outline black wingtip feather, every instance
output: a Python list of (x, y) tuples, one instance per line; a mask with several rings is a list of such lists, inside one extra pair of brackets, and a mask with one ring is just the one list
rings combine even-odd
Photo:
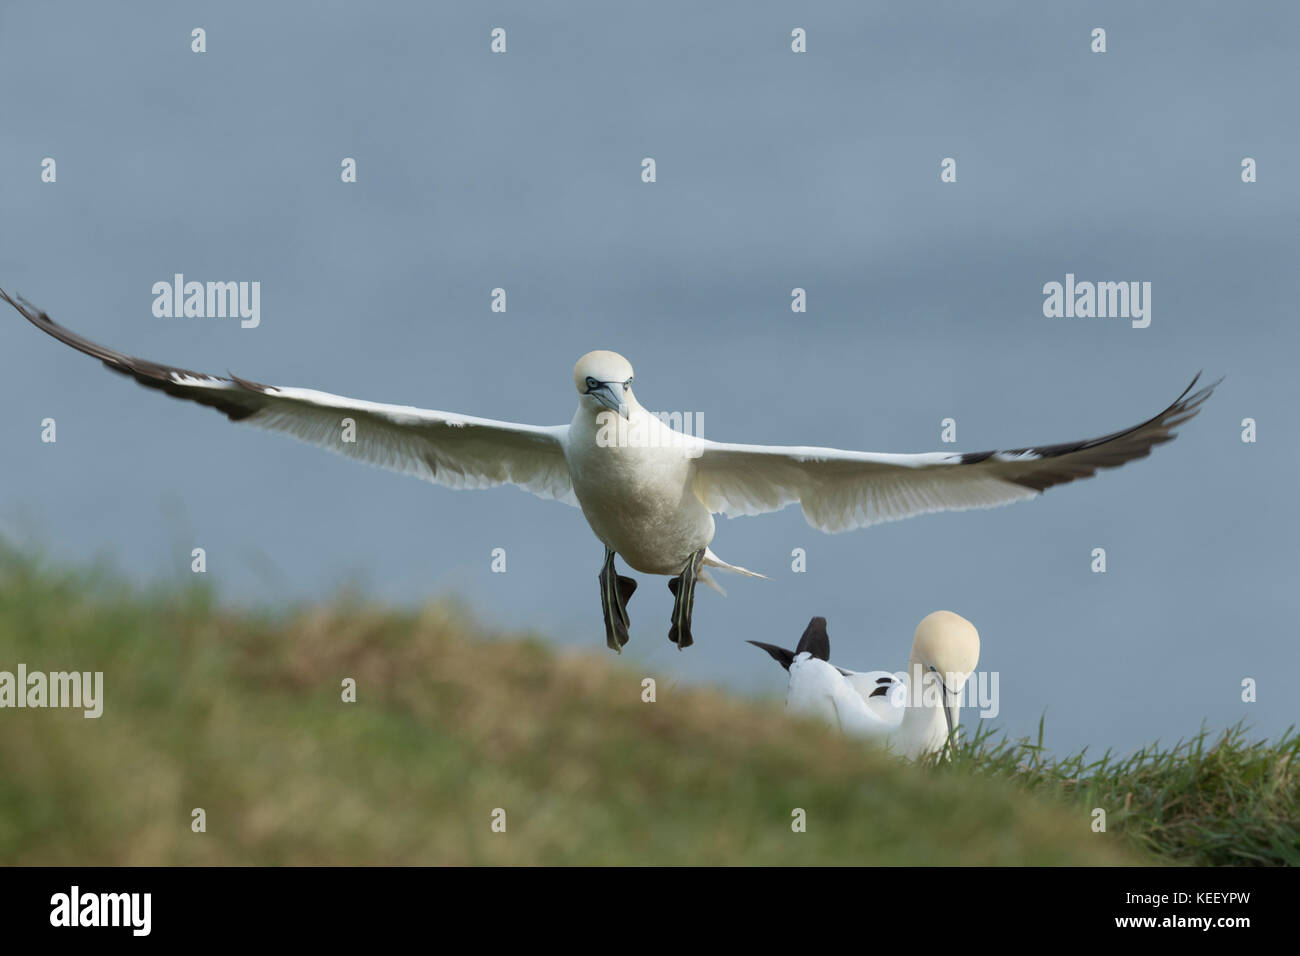
[[(1176, 437), (1175, 430), (1195, 416), (1224, 378), (1196, 390), (1203, 373), (1199, 371), (1176, 400), (1155, 416), (1135, 426), (1097, 438), (1078, 442), (1014, 449), (1004, 453), (1010, 455), (1034, 454), (1044, 466), (1018, 476), (1005, 476), (1004, 480), (1041, 492), (1053, 486), (1092, 476), (1098, 469), (1113, 468), (1147, 456), (1155, 446), (1171, 441)], [(987, 460), (1000, 452), (981, 452), (962, 456), (962, 464), (972, 464)], [(1063, 457), (1078, 452), (1088, 452), (1089, 456), (1082, 460), (1052, 463), (1051, 459)]]
[(795, 654), (808, 652), (814, 657), (824, 661), (829, 661), (829, 638), (827, 632), (827, 623), (824, 617), (816, 616), (811, 619), (796, 648)]
[(785, 669), (788, 670), (795, 656), (795, 652), (778, 646), (757, 641), (749, 640), (746, 642), (765, 651)]
[[(143, 386), (161, 391), (166, 394), (217, 409), (233, 421), (240, 421), (256, 413), (258, 405), (247, 398), (240, 400), (238, 393), (228, 390), (192, 387), (176, 381), (176, 377), (213, 381), (227, 381), (207, 374), (161, 364), (127, 355), (97, 344), (58, 324), (45, 312), (36, 308), (21, 296), (12, 296), (0, 288), (0, 296), (35, 326), (66, 345), (99, 360), (112, 371), (129, 376)], [(240, 385), (252, 391), (266, 391), (267, 387), (256, 383), (239, 381)]]

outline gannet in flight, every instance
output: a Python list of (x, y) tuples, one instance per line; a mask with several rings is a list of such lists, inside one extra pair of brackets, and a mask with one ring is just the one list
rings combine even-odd
[(968, 620), (950, 611), (936, 611), (926, 616), (915, 629), (906, 682), (885, 671), (854, 672), (832, 665), (825, 617), (813, 617), (794, 651), (756, 641), (748, 642), (764, 650), (789, 672), (787, 707), (791, 712), (814, 716), (849, 735), (872, 739), (911, 759), (942, 751), (958, 724), (963, 688), (979, 662), (979, 633)]
[[(641, 406), (632, 390), (633, 366), (613, 351), (594, 351), (580, 357), (573, 372), (579, 404), (570, 424), (545, 427), (510, 423), (415, 407), (373, 403), (302, 388), (269, 386), (234, 376), (222, 378), (128, 356), (94, 343), (53, 322), (46, 313), (0, 290), (0, 296), (40, 329), (148, 387), (218, 409), (230, 419), (280, 431), (347, 456), (457, 489), (513, 484), (536, 495), (579, 506), (606, 550), (599, 581), (607, 644), (619, 651), (629, 637), (626, 605), (637, 584), (614, 571), (615, 554), (641, 573), (667, 575), (675, 600), (668, 637), (681, 649), (692, 643), (691, 618), (696, 580), (715, 586), (705, 569), (711, 567), (762, 577), (722, 561), (710, 549), (717, 513), (731, 516), (770, 513), (798, 501), (809, 524), (829, 534), (935, 511), (991, 507), (1034, 497), (1046, 489), (1148, 455), (1153, 446), (1173, 439), (1175, 428), (1193, 415), (1215, 386), (1193, 391), (1199, 375), (1169, 408), (1137, 426), (1096, 439), (1001, 452), (885, 454), (812, 447), (763, 446), (714, 442), (674, 430)], [(355, 422), (354, 440), (344, 441), (343, 419)]]

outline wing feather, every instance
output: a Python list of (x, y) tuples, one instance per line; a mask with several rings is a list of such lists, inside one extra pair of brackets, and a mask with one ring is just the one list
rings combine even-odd
[(1199, 372), (1182, 394), (1162, 412), (1131, 428), (1083, 441), (977, 453), (882, 454), (826, 448), (727, 444), (700, 440), (693, 487), (697, 496), (711, 511), (731, 516), (769, 513), (798, 501), (809, 524), (823, 531), (835, 533), (930, 512), (994, 507), (1034, 497), (1052, 486), (1092, 476), (1099, 469), (1116, 467), (1150, 454), (1153, 447), (1175, 438), (1175, 429), (1194, 416), (1219, 382), (1198, 388)]
[[(217, 409), (232, 420), (280, 432), (345, 456), (456, 489), (514, 484), (538, 496), (576, 505), (563, 449), (568, 425), (545, 427), (516, 424), (407, 406), (372, 403), (307, 389), (273, 387), (232, 375), (224, 378), (136, 358), (99, 345), (55, 323), (46, 313), (0, 289), (1, 297), (36, 326), (62, 342), (101, 361), (108, 368), (169, 395)], [(355, 422), (354, 441), (345, 441), (344, 418)]]

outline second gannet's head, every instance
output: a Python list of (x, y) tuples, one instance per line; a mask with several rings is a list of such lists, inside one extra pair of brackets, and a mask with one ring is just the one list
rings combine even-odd
[(611, 351), (598, 350), (587, 353), (578, 360), (574, 369), (574, 382), (582, 403), (589, 403), (594, 407), (611, 409), (626, 418), (636, 402), (631, 389), (633, 378), (633, 367), (623, 356)]
[(919, 668), (921, 680), (928, 682), (937, 681), (950, 735), (956, 722), (956, 712), (964, 685), (978, 664), (980, 647), (979, 635), (973, 624), (961, 616), (949, 611), (936, 611), (926, 616), (916, 628), (911, 656), (913, 679)]

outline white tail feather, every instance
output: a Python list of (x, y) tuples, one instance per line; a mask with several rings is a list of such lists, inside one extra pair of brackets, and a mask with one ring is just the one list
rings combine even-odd
[[(744, 575), (748, 578), (761, 578), (765, 580), (770, 580), (767, 575), (762, 575), (757, 571), (750, 571), (748, 567), (739, 567), (734, 564), (729, 564), (706, 548), (705, 553), (705, 567), (715, 567), (725, 571), (730, 571), (734, 574)], [(699, 580), (705, 581), (708, 586), (725, 594), (722, 588), (718, 587), (718, 583), (705, 575), (699, 575)]]

